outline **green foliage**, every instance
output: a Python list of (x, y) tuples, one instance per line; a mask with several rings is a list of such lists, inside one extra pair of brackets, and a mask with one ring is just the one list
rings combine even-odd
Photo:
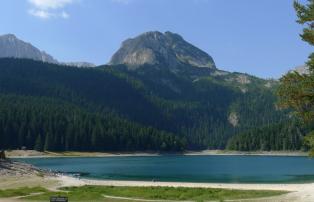
[[(303, 33), (300, 35), (302, 39), (311, 45), (314, 45), (314, 0), (308, 0), (308, 4), (307, 5), (303, 5), (296, 1), (295, 0), (294, 5), (298, 18), (297, 22), (303, 25), (305, 25), (305, 28), (303, 29)], [(312, 53), (309, 57), (308, 65), (310, 69), (312, 75), (313, 77), (314, 71), (314, 53)]]
[(295, 0), (294, 5), (298, 18), (297, 22), (301, 24), (305, 24), (308, 26), (303, 30), (303, 34), (301, 34), (302, 39), (312, 45), (314, 45), (314, 0), (308, 0), (308, 4), (307, 5), (303, 5), (299, 3), (296, 1)]
[(0, 189), (0, 198), (4, 198), (18, 196), (24, 196), (28, 195), (32, 193), (46, 193), (48, 192), (47, 189), (45, 189), (41, 187), (21, 187), (23, 188), (13, 189), (8, 189), (4, 190)]
[(280, 100), (280, 106), (286, 108), (292, 108), (298, 116), (302, 117), (306, 122), (310, 122), (314, 117), (314, 93), (310, 91), (314, 88), (314, 81), (312, 76), (308, 75), (301, 75), (296, 72), (291, 72), (284, 76), (280, 80), (281, 84), (278, 89), (278, 93)]
[(310, 156), (314, 157), (314, 131), (310, 132), (304, 139), (304, 141), (305, 145), (309, 147), (310, 148), (311, 148), (310, 152)]

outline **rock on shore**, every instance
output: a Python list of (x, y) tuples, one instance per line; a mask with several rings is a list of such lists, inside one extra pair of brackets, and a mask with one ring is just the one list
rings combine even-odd
[(35, 175), (39, 176), (48, 175), (53, 175), (47, 171), (37, 168), (29, 164), (18, 162), (7, 159), (0, 159), (0, 176), (31, 176)]

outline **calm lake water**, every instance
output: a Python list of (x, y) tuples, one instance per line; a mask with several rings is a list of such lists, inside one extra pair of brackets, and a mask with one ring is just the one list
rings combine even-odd
[(264, 156), (190, 156), (171, 155), (167, 156), (125, 157), (67, 158), (41, 158), (17, 159), (17, 160), (29, 163), (42, 168), (69, 173), (79, 173), (82, 177), (98, 179), (125, 180), (144, 180), (168, 181), (205, 182), (217, 182), (240, 183), (280, 183), (284, 182), (288, 183), (297, 182), (314, 182), (314, 160), (306, 157), (286, 157)]

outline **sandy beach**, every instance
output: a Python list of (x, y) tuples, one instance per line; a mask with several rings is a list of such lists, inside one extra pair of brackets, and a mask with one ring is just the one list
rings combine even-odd
[[(89, 185), (108, 186), (137, 186), (144, 187), (155, 186), (178, 187), (205, 188), (221, 188), (226, 189), (249, 190), (274, 190), (289, 191), (290, 193), (278, 196), (268, 198), (264, 198), (247, 200), (234, 200), (237, 201), (246, 201), (269, 202), (314, 202), (314, 183), (302, 184), (239, 184), (217, 183), (198, 183), (176, 182), (162, 182), (140, 181), (125, 181), (103, 180), (80, 179), (69, 176), (63, 175), (58, 175), (56, 176), (34, 177), (9, 177), (11, 178), (0, 176), (0, 186), (3, 188), (13, 188), (22, 187), (30, 183), (35, 186), (43, 186), (50, 190), (55, 191), (60, 187), (79, 186)], [(9, 198), (11, 199), (0, 199), (0, 202), (16, 201), (20, 201), (15, 199)]]
[(58, 186), (79, 186), (88, 185), (111, 186), (142, 186), (146, 187), (151, 186), (181, 187), (204, 188), (215, 188), (249, 190), (272, 190), (289, 191), (290, 193), (283, 195), (269, 198), (265, 199), (255, 199), (251, 201), (284, 202), (290, 201), (301, 202), (314, 202), (314, 183), (300, 184), (243, 184), (221, 183), (200, 183), (178, 182), (161, 182), (139, 181), (124, 181), (104, 180), (100, 180), (80, 179), (68, 176), (63, 175), (59, 175), (59, 176), (51, 178), (52, 180), (56, 180), (59, 182)]
[(248, 190), (274, 190), (289, 191), (290, 193), (283, 195), (265, 199), (254, 199), (254, 201), (275, 201), (282, 202), (291, 201), (310, 202), (314, 202), (314, 183), (300, 184), (242, 184), (220, 183), (199, 183), (177, 182), (161, 182), (139, 181), (124, 181), (104, 180), (100, 180), (80, 179), (63, 175), (61, 175), (50, 179), (55, 180), (59, 182), (58, 186), (79, 186), (88, 185), (111, 186), (145, 186), (143, 187), (153, 186), (181, 187), (204, 188), (216, 188)]

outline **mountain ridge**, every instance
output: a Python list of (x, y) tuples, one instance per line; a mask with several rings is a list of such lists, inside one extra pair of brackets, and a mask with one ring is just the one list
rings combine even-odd
[(184, 40), (182, 36), (168, 31), (164, 33), (157, 31), (149, 31), (141, 34), (133, 38), (130, 38), (122, 42), (121, 46), (114, 54), (108, 64), (111, 65), (125, 64), (135, 69), (141, 66), (146, 64), (153, 65), (163, 65), (173, 70), (177, 68), (181, 65), (189, 65), (197, 67), (207, 68), (212, 69), (216, 69), (216, 66), (212, 57), (205, 52)]
[(57, 63), (59, 62), (50, 55), (45, 52), (40, 50), (31, 44), (27, 42), (25, 42), (19, 39), (13, 34), (6, 34), (0, 36), (0, 56), (1, 58), (5, 57), (22, 58), (32, 59), (44, 62), (53, 63)]
[(38, 61), (50, 63), (55, 64), (64, 64), (68, 66), (83, 67), (95, 67), (95, 65), (91, 63), (85, 62), (60, 62), (52, 56), (45, 52), (32, 45), (31, 43), (27, 42), (24, 41), (20, 39), (13, 34), (3, 34), (5, 35), (0, 35), (0, 58), (13, 58), (28, 59), (32, 59)]

